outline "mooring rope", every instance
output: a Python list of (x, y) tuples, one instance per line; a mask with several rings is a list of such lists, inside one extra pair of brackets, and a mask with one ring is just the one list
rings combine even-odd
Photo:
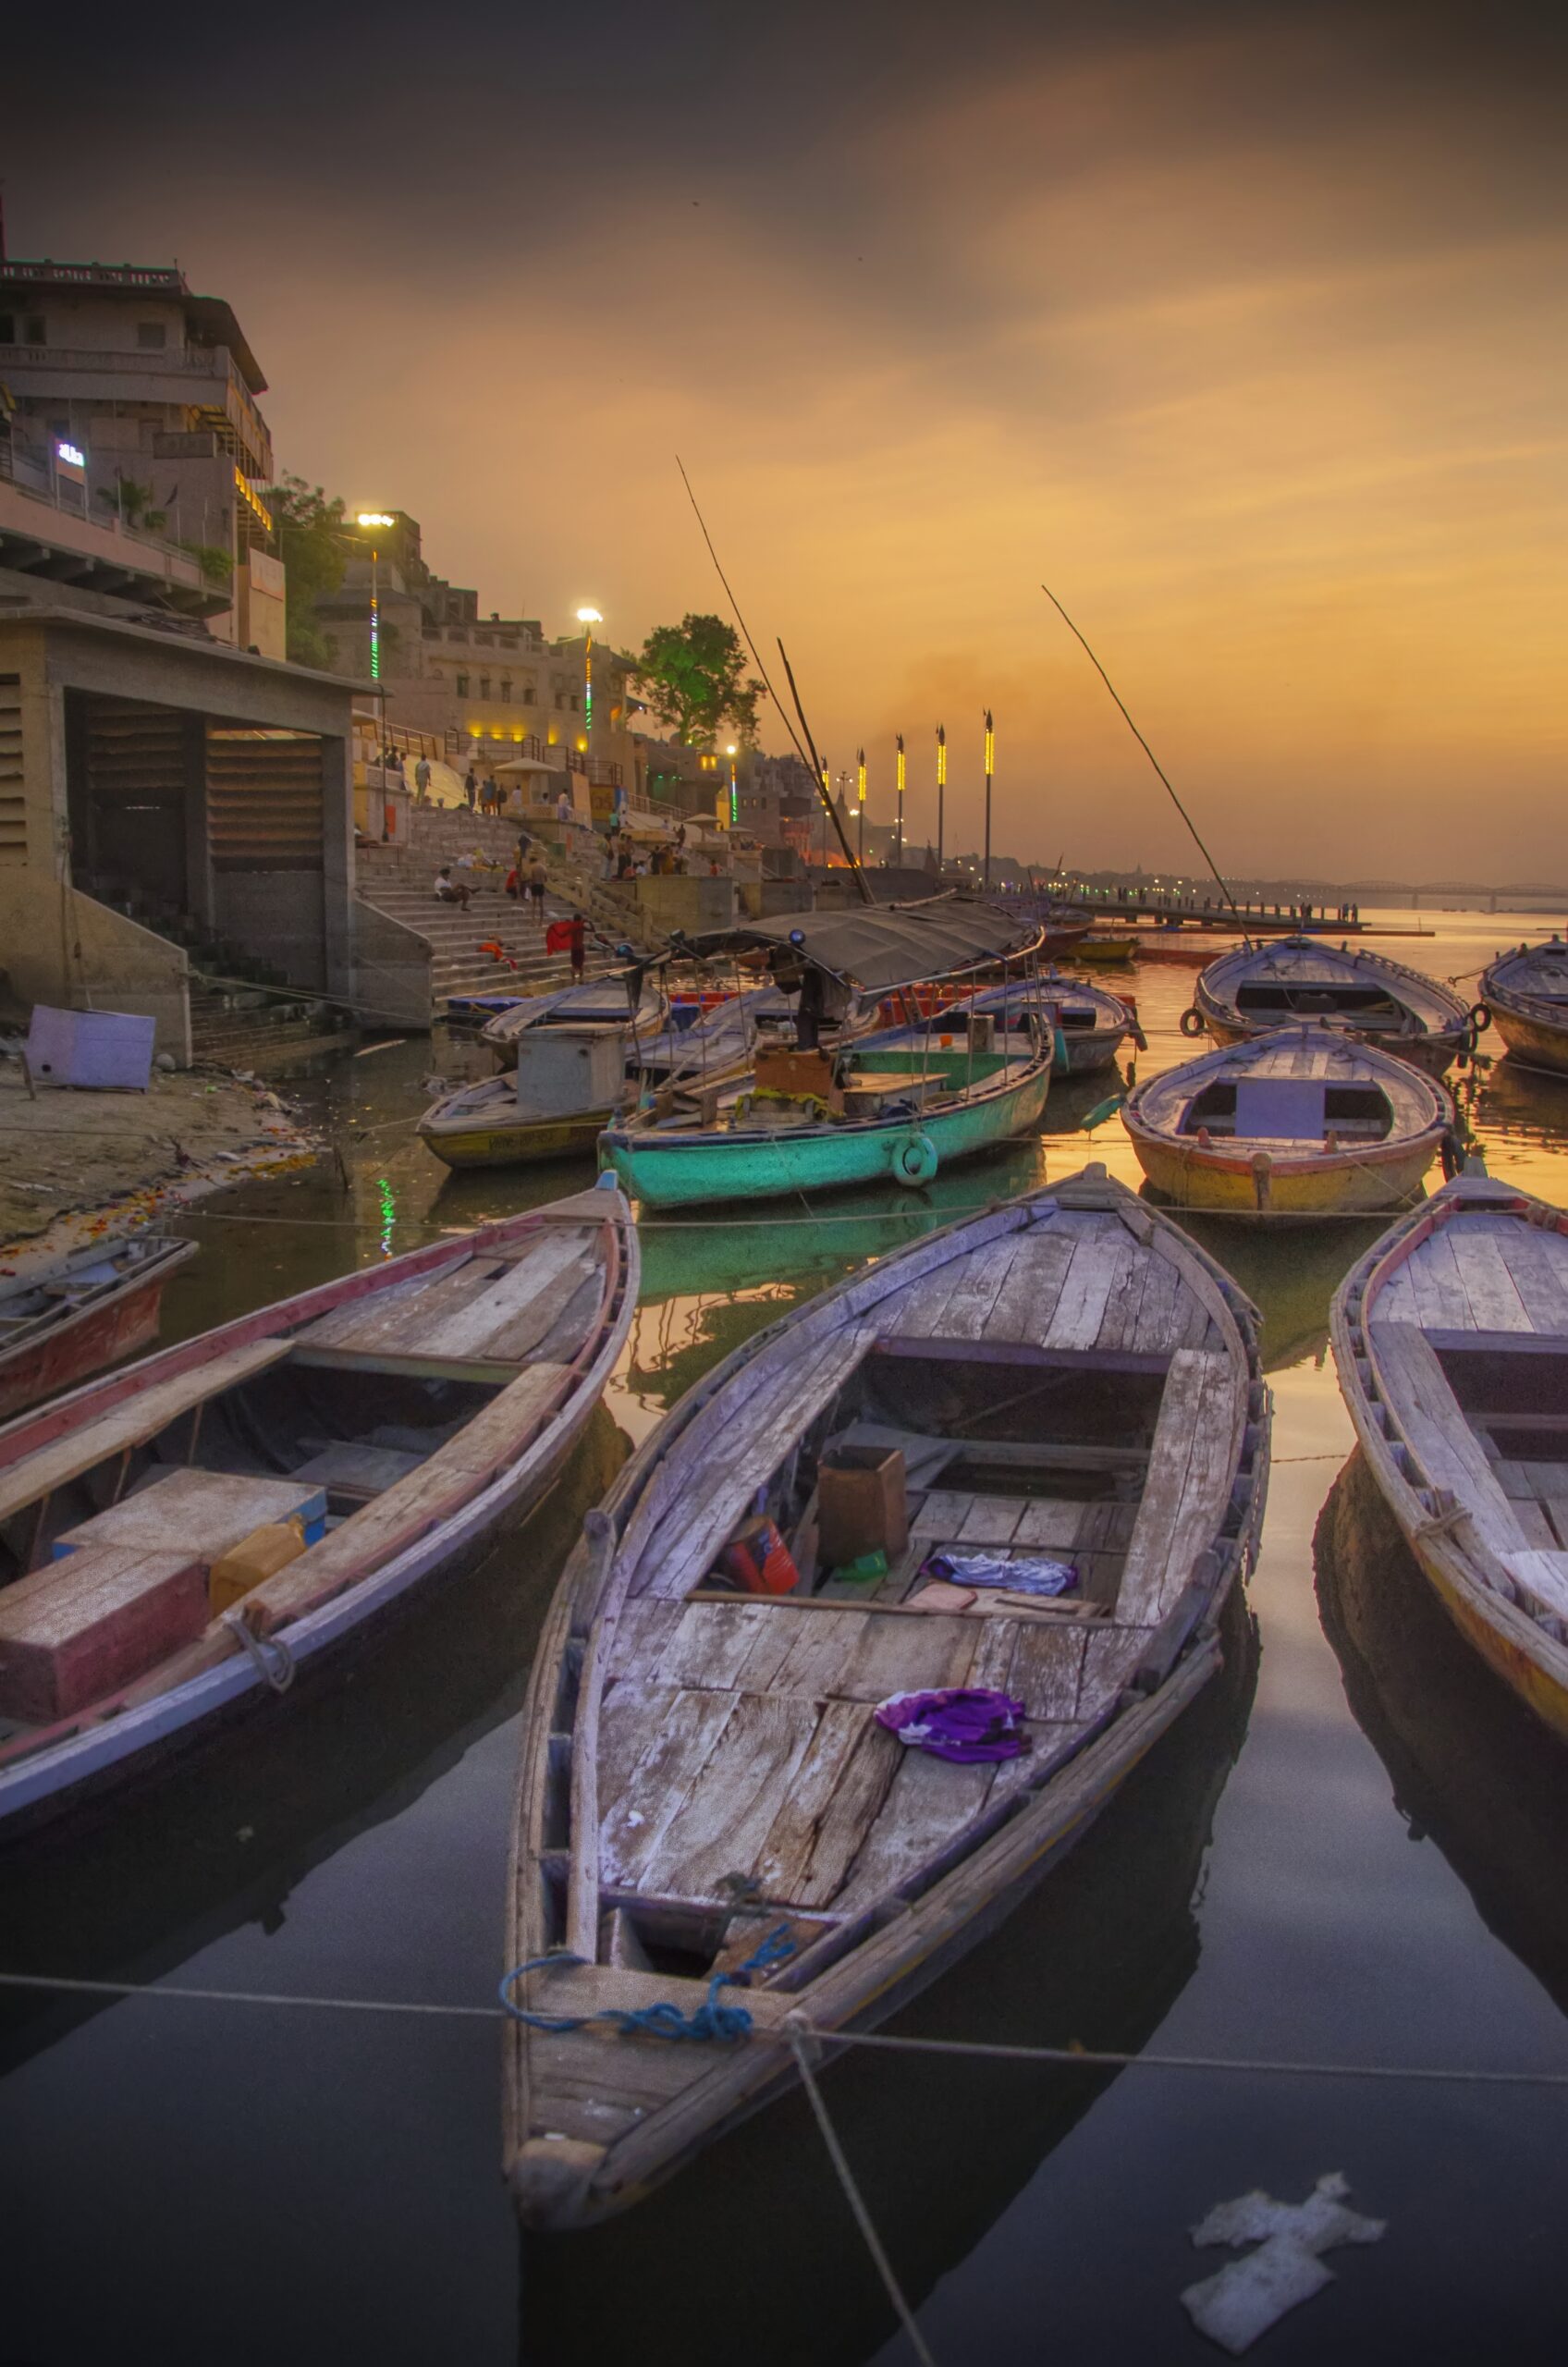
[[(1568, 2090), (1568, 2070), (1315, 2061), (1292, 2058), (1160, 2054), (1066, 2046), (1026, 2045), (815, 2029), (803, 2019), (795, 2024), (827, 2048), (855, 2047), (1086, 2069), (1147, 2069), (1254, 2076), (1399, 2082), (1559, 2091)], [(0, 1971), (0, 1989), (261, 2007), (499, 2022), (516, 2016), (499, 2004), (450, 2003), (224, 1990), (193, 1985)], [(762, 2043), (780, 2033), (753, 2030)]]
[(790, 2015), (785, 2026), (796, 2064), (823, 2141), (848, 2203), (895, 2312), (923, 2367), (936, 2367), (936, 2362), (888, 2256), (820, 2092), (809, 2056), (809, 2044), (815, 2035), (802, 2016)]

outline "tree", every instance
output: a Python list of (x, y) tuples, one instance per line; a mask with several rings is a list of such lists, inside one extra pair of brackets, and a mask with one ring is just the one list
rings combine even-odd
[(263, 498), (272, 514), (276, 549), (287, 570), (287, 655), (290, 661), (326, 671), (337, 659), (337, 643), (317, 626), (314, 613), (317, 601), (341, 585), (345, 570), (342, 537), (345, 506), (341, 497), (327, 498), (319, 485), (312, 489), (302, 479), (286, 472), (278, 484), (266, 489)]
[(763, 682), (744, 678), (745, 654), (734, 629), (715, 615), (687, 613), (679, 626), (662, 625), (649, 634), (636, 665), (636, 685), (656, 718), (674, 727), (679, 740), (689, 745), (709, 748), (723, 723), (730, 723), (747, 746), (755, 741), (757, 701), (766, 694)]

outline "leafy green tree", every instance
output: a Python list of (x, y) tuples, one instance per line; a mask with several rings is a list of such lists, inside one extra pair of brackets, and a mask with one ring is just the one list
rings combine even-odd
[(747, 746), (755, 742), (758, 702), (766, 693), (763, 682), (744, 677), (745, 654), (734, 629), (716, 615), (688, 613), (679, 626), (662, 625), (649, 634), (636, 664), (636, 685), (655, 717), (674, 729), (682, 743), (710, 748), (722, 724), (730, 723)]
[(343, 543), (345, 505), (341, 497), (327, 498), (320, 485), (312, 488), (298, 476), (287, 473), (262, 496), (273, 517), (275, 545), (287, 570), (287, 655), (290, 661), (324, 670), (331, 669), (337, 659), (337, 642), (318, 627), (314, 614), (317, 599), (339, 588), (345, 572)]

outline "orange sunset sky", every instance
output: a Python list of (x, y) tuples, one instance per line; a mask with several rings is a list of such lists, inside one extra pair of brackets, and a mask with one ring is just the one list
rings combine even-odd
[[(1094, 674), (1037, 589), (1043, 576), (1074, 613), (1228, 868), (1494, 881), (1568, 878), (1563, 817), (1565, 212), (1562, 31), (1548, 11), (1243, 6), (586, 12), (564, 27), (539, 10), (396, 6), (322, 23), (288, 6), (252, 45), (191, 10), (104, 37), (80, 70), (14, 79), (54, 92), (6, 129), (6, 221), (13, 254), (168, 261), (234, 304), (271, 383), (264, 405), (283, 464), (349, 501), (413, 512), (435, 569), (556, 631), (588, 599), (623, 646), (685, 609), (724, 607), (674, 466), (680, 452), (753, 629), (787, 640), (819, 743), (836, 768), (868, 745), (874, 816), (887, 812), (894, 730), (910, 737), (912, 836), (933, 825), (931, 732), (944, 719), (952, 747), (949, 847), (976, 842), (982, 706), (998, 714), (997, 846), (1036, 860), (1191, 867), (1181, 827)], [(276, 77), (265, 58), (283, 31), (306, 61)]]

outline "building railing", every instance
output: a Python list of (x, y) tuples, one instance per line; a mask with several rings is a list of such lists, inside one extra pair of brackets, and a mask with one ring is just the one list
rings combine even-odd
[(183, 274), (176, 267), (140, 267), (128, 264), (117, 265), (57, 264), (48, 260), (28, 262), (6, 259), (3, 267), (5, 279), (14, 281), (65, 282), (90, 285), (122, 286), (164, 289), (178, 293), (185, 291)]
[(597, 787), (620, 788), (623, 784), (623, 768), (619, 763), (611, 760), (588, 758), (586, 767), (589, 785)]
[(244, 431), (253, 450), (271, 472), (271, 435), (227, 347), (185, 346), (161, 349), (102, 348), (84, 349), (18, 344), (0, 347), (0, 373), (24, 366), (102, 374), (126, 374), (153, 377), (177, 374), (221, 381), (239, 415), (232, 423)]

